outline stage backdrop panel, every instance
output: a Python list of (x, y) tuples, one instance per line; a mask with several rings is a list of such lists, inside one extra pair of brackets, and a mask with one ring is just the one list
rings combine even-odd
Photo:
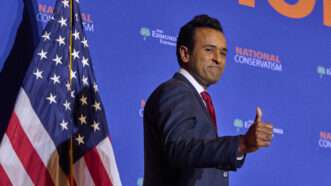
[[(256, 105), (263, 109), (263, 119), (274, 124), (274, 138), (271, 147), (248, 155), (243, 168), (231, 174), (231, 186), (290, 186), (294, 185), (309, 186), (315, 185), (324, 186), (331, 185), (330, 173), (331, 161), (331, 60), (331, 1), (277, 0), (262, 1), (252, 0), (235, 0), (231, 1), (211, 0), (185, 0), (181, 1), (147, 0), (140, 1), (132, 0), (97, 0), (91, 1), (81, 0), (85, 31), (87, 35), (98, 84), (106, 111), (113, 145), (122, 181), (125, 186), (142, 185), (143, 173), (143, 112), (145, 101), (156, 86), (171, 77), (178, 69), (175, 53), (176, 38), (180, 27), (196, 14), (208, 14), (219, 19), (224, 27), (229, 49), (225, 72), (220, 82), (210, 88), (216, 109), (219, 123), (219, 135), (236, 135), (245, 133), (254, 119)], [(22, 0), (4, 0), (0, 13), (0, 68), (2, 67), (14, 41), (17, 28), (22, 17)], [(36, 0), (36, 13), (34, 18), (40, 26), (44, 26), (50, 18), (55, 0)]]

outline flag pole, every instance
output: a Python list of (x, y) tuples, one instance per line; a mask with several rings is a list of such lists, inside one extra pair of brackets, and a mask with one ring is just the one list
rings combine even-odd
[[(70, 16), (69, 20), (70, 24), (69, 29), (69, 82), (71, 88), (72, 82), (72, 55), (73, 45), (72, 38), (73, 20), (73, 0), (70, 0)], [(69, 150), (69, 154), (70, 166), (69, 164), (70, 171), (69, 176), (70, 174), (70, 185), (73, 186), (74, 184), (74, 162), (73, 158), (74, 154), (73, 149), (73, 127), (72, 129), (72, 134), (70, 138)]]

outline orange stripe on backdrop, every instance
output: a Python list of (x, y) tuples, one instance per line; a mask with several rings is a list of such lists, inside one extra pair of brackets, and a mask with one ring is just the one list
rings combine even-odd
[(297, 19), (306, 17), (307, 16), (312, 12), (315, 6), (316, 0), (300, 0), (296, 3), (294, 4), (290, 4), (288, 3), (284, 0), (268, 0), (269, 4), (279, 13), (284, 16)]
[(324, 0), (323, 3), (324, 1), (323, 10), (324, 10), (323, 17), (323, 23), (327, 26), (331, 26), (331, 0)]
[(239, 4), (244, 5), (249, 7), (253, 7), (251, 8), (255, 7), (255, 0), (239, 0)]

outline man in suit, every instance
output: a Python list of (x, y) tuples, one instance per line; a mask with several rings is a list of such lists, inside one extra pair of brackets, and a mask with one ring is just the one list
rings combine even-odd
[(235, 171), (243, 165), (247, 153), (254, 152), (260, 148), (269, 146), (272, 138), (272, 125), (268, 123), (263, 123), (261, 109), (257, 108), (255, 121), (246, 134), (237, 136), (228, 136), (218, 137), (215, 110), (207, 90), (209, 86), (215, 84), (223, 73), (227, 51), (226, 39), (219, 21), (206, 15), (201, 15), (195, 17), (181, 28), (177, 42), (177, 56), (180, 68), (173, 78), (162, 84), (154, 91), (147, 101), (144, 112), (144, 135), (145, 165), (144, 186), (225, 186), (229, 185), (228, 171)]

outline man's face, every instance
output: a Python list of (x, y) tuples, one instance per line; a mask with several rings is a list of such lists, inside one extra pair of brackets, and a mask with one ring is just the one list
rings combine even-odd
[(226, 40), (223, 33), (214, 29), (208, 28), (198, 28), (195, 30), (194, 41), (194, 47), (191, 52), (188, 56), (186, 63), (187, 70), (195, 77), (200, 84), (207, 88), (209, 86), (217, 82), (220, 78), (223, 73), (225, 64), (226, 58), (227, 49)]

